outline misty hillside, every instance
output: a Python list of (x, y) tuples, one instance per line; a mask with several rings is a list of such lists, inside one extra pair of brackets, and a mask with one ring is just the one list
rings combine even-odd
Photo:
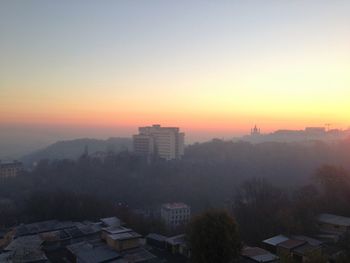
[(90, 154), (99, 151), (112, 151), (116, 153), (126, 150), (131, 150), (132, 140), (129, 138), (110, 138), (106, 140), (93, 139), (87, 138), (83, 138), (81, 139), (70, 140), (64, 141), (59, 141), (45, 148), (24, 156), (20, 159), (27, 165), (39, 161), (43, 159), (48, 159), (52, 160), (59, 159), (75, 159), (82, 155), (86, 147)]

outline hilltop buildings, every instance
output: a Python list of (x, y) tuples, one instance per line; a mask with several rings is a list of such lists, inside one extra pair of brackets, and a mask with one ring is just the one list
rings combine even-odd
[(184, 133), (180, 132), (179, 128), (175, 127), (162, 127), (159, 125), (155, 125), (147, 127), (139, 127), (139, 134), (133, 136), (133, 144), (135, 153), (146, 157), (155, 156), (168, 160), (179, 159), (183, 156), (184, 152)]
[(307, 142), (314, 141), (333, 142), (339, 140), (345, 139), (350, 137), (350, 130), (328, 129), (324, 127), (306, 127), (302, 130), (286, 130), (282, 129), (269, 133), (263, 134), (257, 126), (255, 126), (250, 130), (250, 134), (244, 136), (240, 139), (253, 143), (272, 142)]
[(254, 128), (251, 129), (251, 136), (257, 136), (261, 135), (261, 133), (260, 128), (258, 128), (255, 124)]

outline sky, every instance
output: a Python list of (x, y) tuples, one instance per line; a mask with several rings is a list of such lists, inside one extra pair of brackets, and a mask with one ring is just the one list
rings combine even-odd
[(180, 126), (190, 141), (221, 137), (228, 138), (249, 132), (256, 123), (264, 133), (279, 129), (301, 129), (307, 126), (322, 126), (330, 122), (334, 128), (349, 128), (350, 121), (350, 1), (346, 0), (223, 0), (219, 1), (163, 0), (117, 0), (85, 1), (73, 0), (29, 0), (25, 1), (0, 0), (0, 128), (0, 140), (24, 141), (29, 138), (53, 140), (61, 138), (129, 136), (137, 131), (137, 127), (157, 123), (167, 126)]

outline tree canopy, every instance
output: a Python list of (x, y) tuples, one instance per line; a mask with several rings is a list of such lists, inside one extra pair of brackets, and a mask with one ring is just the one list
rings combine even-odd
[(219, 263), (225, 263), (234, 262), (235, 259), (238, 259), (241, 247), (237, 225), (235, 221), (226, 211), (213, 210), (204, 213), (193, 218), (193, 219), (189, 225), (187, 233), (187, 238), (189, 246), (191, 250), (191, 258), (194, 263), (210, 263), (214, 262)]

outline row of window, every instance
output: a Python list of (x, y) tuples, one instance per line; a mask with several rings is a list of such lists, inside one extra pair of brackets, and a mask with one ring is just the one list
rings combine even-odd
[(172, 220), (171, 223), (173, 225), (183, 224), (188, 222), (188, 220)]
[(178, 219), (185, 219), (189, 218), (189, 215), (175, 215), (177, 216), (173, 216), (173, 218)]
[(189, 214), (190, 213), (190, 209), (180, 209), (176, 210), (173, 210), (173, 214), (187, 214), (188, 213)]

